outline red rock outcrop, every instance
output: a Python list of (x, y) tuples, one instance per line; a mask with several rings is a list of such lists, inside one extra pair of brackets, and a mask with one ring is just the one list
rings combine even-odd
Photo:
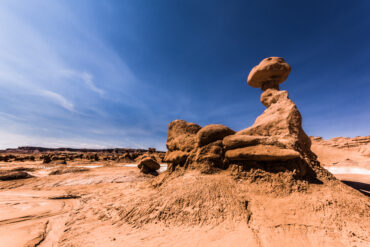
[(175, 120), (169, 124), (167, 144), (167, 151), (165, 159), (170, 165), (170, 172), (179, 167), (187, 169), (199, 169), (205, 172), (211, 172), (215, 170), (238, 166), (243, 168), (238, 170), (246, 170), (256, 167), (268, 170), (272, 167), (291, 170), (296, 177), (310, 176), (315, 175), (310, 167), (318, 167), (316, 156), (310, 149), (311, 141), (302, 128), (302, 117), (295, 104), (289, 99), (287, 91), (280, 91), (279, 86), (288, 76), (291, 68), (282, 58), (272, 57), (264, 60), (252, 69), (248, 77), (248, 84), (253, 87), (258, 87), (262, 89), (261, 102), (268, 108), (256, 120), (252, 126), (240, 131), (236, 132), (223, 125), (215, 124), (209, 125), (202, 128), (198, 125), (181, 120)]
[[(262, 93), (261, 98), (261, 102), (268, 108), (256, 120), (252, 126), (236, 133), (236, 135), (242, 135), (262, 137), (269, 137), (267, 145), (273, 145), (280, 146), (298, 151), (305, 157), (313, 157), (314, 155), (310, 150), (311, 143), (310, 139), (306, 134), (302, 128), (302, 117), (295, 104), (289, 99), (287, 91), (280, 91), (276, 89), (270, 88)], [(262, 144), (264, 144), (263, 138), (261, 140)]]

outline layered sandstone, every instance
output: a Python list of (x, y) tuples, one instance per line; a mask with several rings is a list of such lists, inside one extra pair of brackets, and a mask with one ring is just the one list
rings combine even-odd
[(311, 137), (312, 142), (313, 142), (317, 145), (322, 145), (334, 148), (350, 151), (355, 151), (360, 153), (365, 156), (370, 156), (370, 136), (359, 136), (357, 137), (352, 137), (354, 138), (346, 137), (337, 137), (326, 140), (321, 137)]
[(315, 176), (310, 167), (318, 165), (315, 154), (311, 151), (311, 141), (302, 128), (302, 117), (294, 102), (289, 99), (288, 91), (279, 91), (279, 85), (285, 81), (291, 70), (290, 66), (282, 58), (273, 57), (265, 59), (251, 70), (247, 81), (250, 86), (262, 88), (261, 103), (267, 108), (256, 120), (253, 125), (243, 130), (236, 132), (223, 125), (217, 124), (208, 125), (203, 128), (196, 124), (187, 122), (183, 120), (175, 120), (169, 124), (167, 144), (167, 151), (165, 159), (170, 165), (170, 172), (179, 167), (187, 169), (199, 169), (205, 172), (210, 172), (221, 169), (238, 166), (242, 168), (237, 170), (249, 170), (253, 167), (261, 167), (267, 171), (273, 166), (292, 171), (296, 177)]

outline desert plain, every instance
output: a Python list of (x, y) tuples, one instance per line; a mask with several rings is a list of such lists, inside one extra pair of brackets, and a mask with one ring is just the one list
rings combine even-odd
[(243, 130), (235, 131), (223, 125), (211, 124), (203, 127), (183, 120), (174, 120), (168, 126), (167, 151), (124, 149), (90, 150), (61, 148), (55, 149), (28, 147), (3, 150), (0, 155), (0, 246), (226, 246), (278, 247), (293, 246), (312, 246), (365, 247), (370, 245), (370, 136), (350, 138), (339, 137), (328, 140), (318, 137), (309, 137), (302, 128), (302, 118), (296, 105), (289, 99), (287, 91), (280, 91), (279, 85), (283, 83), (292, 69), (282, 58), (272, 57), (265, 59), (251, 71), (247, 81), (250, 86), (262, 89), (261, 102), (266, 108), (253, 125)]
[[(361, 174), (355, 170), (360, 168), (370, 173), (370, 157), (362, 152), (361, 148), (369, 147), (370, 137), (364, 137), (367, 143), (358, 143), (350, 148), (336, 145), (337, 140), (326, 141), (320, 138), (313, 138), (313, 149), (328, 170), (336, 168), (339, 173), (333, 175), (340, 180), (327, 181), (323, 184), (311, 184), (302, 191), (281, 187), (272, 183), (266, 188), (263, 182), (255, 185), (252, 182), (243, 188), (248, 202), (248, 210), (241, 212), (243, 202), (233, 196), (234, 187), (230, 181), (234, 179), (224, 172), (216, 175), (204, 175), (197, 171), (178, 177), (172, 188), (159, 188), (151, 183), (165, 175), (161, 173), (158, 178), (140, 173), (136, 161), (118, 160), (101, 160), (108, 154), (98, 153), (100, 160), (96, 161), (83, 157), (61, 164), (55, 161), (46, 164), (39, 158), (42, 154), (32, 154), (37, 160), (0, 162), (1, 172), (10, 171), (24, 171), (33, 176), (29, 178), (0, 181), (0, 246), (369, 246), (369, 198), (370, 174)], [(230, 210), (238, 220), (218, 217), (227, 213), (212, 211), (208, 212), (201, 209), (216, 206), (212, 201), (215, 197), (226, 194), (233, 203), (217, 210)], [(164, 204), (148, 206), (147, 216), (141, 219), (139, 215), (127, 218), (127, 213), (142, 202), (147, 206), (155, 198)], [(72, 156), (73, 152), (49, 152), (58, 156)], [(193, 181), (197, 181), (198, 188), (185, 186)], [(193, 202), (195, 206), (181, 204), (181, 198), (185, 201)], [(30, 154), (13, 153), (15, 157), (30, 156)], [(169, 214), (161, 217), (155, 211)], [(165, 170), (167, 165), (163, 164), (161, 170)], [(348, 185), (338, 181), (344, 179)], [(350, 143), (354, 139), (345, 139)]]

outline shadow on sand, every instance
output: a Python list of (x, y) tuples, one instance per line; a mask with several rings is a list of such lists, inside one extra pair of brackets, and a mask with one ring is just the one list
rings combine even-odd
[(354, 181), (342, 180), (343, 183), (359, 191), (363, 194), (370, 197), (370, 184), (359, 182)]

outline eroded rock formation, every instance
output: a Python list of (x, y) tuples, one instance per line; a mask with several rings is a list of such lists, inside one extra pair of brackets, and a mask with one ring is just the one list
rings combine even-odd
[(240, 131), (236, 132), (225, 126), (217, 124), (208, 125), (202, 128), (198, 125), (181, 120), (175, 120), (169, 124), (167, 144), (167, 151), (165, 159), (170, 165), (169, 172), (174, 171), (178, 166), (187, 169), (199, 169), (204, 172), (211, 172), (218, 169), (226, 169), (230, 167), (238, 167), (238, 171), (247, 170), (253, 168), (261, 168), (267, 171), (286, 170), (291, 170), (297, 178), (312, 175), (307, 173), (312, 169), (308, 168), (317, 163), (315, 154), (310, 151), (311, 141), (302, 128), (302, 117), (296, 106), (289, 98), (287, 91), (280, 91), (279, 85), (286, 80), (291, 70), (290, 66), (280, 57), (271, 57), (263, 60), (251, 70), (247, 81), (250, 86), (262, 89), (261, 102), (267, 109), (256, 120), (252, 126)]
[(149, 174), (157, 175), (156, 169), (157, 171), (160, 167), (160, 164), (159, 164), (154, 156), (146, 155), (139, 161), (138, 167), (142, 173), (146, 174), (151, 173)]

